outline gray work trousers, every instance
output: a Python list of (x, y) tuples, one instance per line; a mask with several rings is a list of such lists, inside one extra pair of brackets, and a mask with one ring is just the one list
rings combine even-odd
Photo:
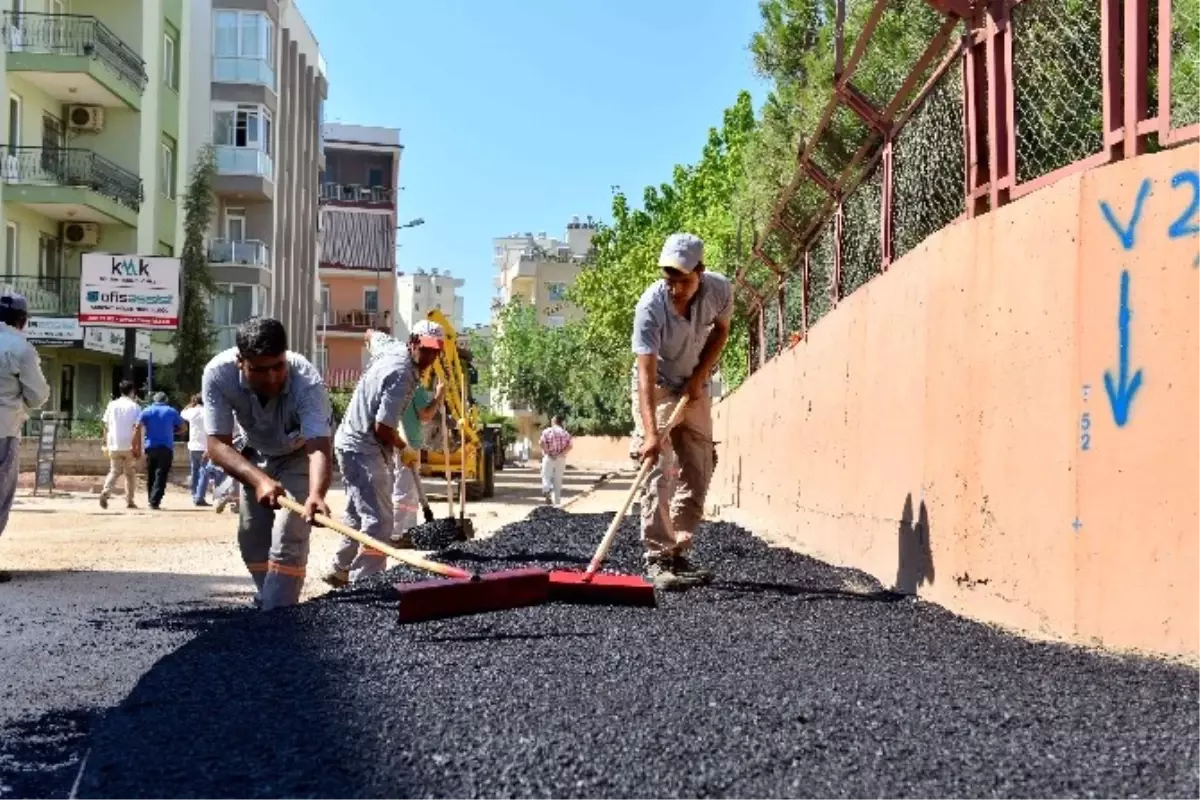
[[(704, 504), (714, 468), (714, 446), (712, 442), (711, 399), (706, 395), (699, 400), (689, 401), (682, 416), (668, 436), (660, 439), (660, 456), (650, 470), (639, 496), (641, 533), (647, 560), (685, 554), (691, 547), (693, 534), (704, 516)], [(681, 396), (665, 388), (653, 386), (656, 424), (661, 431)], [(635, 374), (631, 393), (635, 428), (632, 444), (634, 455), (640, 449), (644, 435), (639, 406), (639, 391)]]
[[(346, 525), (387, 544), (393, 532), (394, 514), (391, 495), (393, 478), (388, 459), (381, 452), (363, 453), (338, 450), (337, 456), (342, 474), (347, 501), (344, 521)], [(386, 569), (387, 555), (345, 536), (334, 558), (334, 569), (339, 572), (349, 572), (349, 580), (353, 582)]]
[[(305, 577), (309, 549), (310, 527), (300, 516), (283, 509), (273, 510), (259, 505), (252, 489), (242, 485), (239, 513), (238, 542), (243, 560), (258, 589), (261, 608), (265, 611), (278, 607), (299, 603)], [(256, 466), (272, 478), (280, 482), (291, 496), (303, 502), (309, 494), (308, 459), (304, 448), (284, 456), (257, 456), (252, 459)]]
[(0, 535), (2, 535), (7, 525), (14, 500), (19, 476), (19, 437), (0, 437)]

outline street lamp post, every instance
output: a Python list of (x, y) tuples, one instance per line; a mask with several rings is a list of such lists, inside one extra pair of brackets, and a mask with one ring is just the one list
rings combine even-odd
[[(417, 227), (425, 223), (423, 218), (418, 217), (396, 227), (397, 233), (404, 229)], [(398, 311), (398, 300), (394, 295), (393, 300), (393, 311), (397, 312), (393, 320), (393, 335), (395, 334), (395, 330), (399, 316)], [(394, 258), (394, 263), (392, 268), (393, 274), (393, 284), (395, 287), (395, 280), (398, 269), (397, 259)], [(377, 270), (377, 297), (381, 297), (380, 283), (381, 277), (381, 272)], [(394, 247), (394, 251), (400, 247), (398, 241)]]

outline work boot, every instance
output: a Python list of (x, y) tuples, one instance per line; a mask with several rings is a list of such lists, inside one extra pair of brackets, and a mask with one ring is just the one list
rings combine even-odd
[(681, 590), (701, 585), (701, 581), (690, 575), (681, 573), (676, 571), (674, 559), (669, 557), (647, 559), (646, 566), (646, 577), (654, 584), (656, 588), (664, 591)]
[(108, 508), (108, 498), (105, 494), (101, 493), (99, 497), (99, 503), (101, 508), (105, 510)]
[(217, 500), (214, 506), (214, 512), (218, 514), (222, 513), (229, 502), (228, 498), (223, 496)]
[(322, 580), (334, 588), (343, 588), (349, 584), (349, 574), (348, 570), (343, 570), (334, 568), (325, 573), (322, 577)]
[(695, 565), (684, 554), (677, 554), (672, 559), (672, 572), (677, 575), (684, 576), (705, 584), (710, 583), (714, 577), (711, 571)]
[(9, 572), (4, 570), (0, 570), (0, 583), (6, 583), (12, 580), (12, 574)]
[(411, 535), (407, 532), (398, 535), (394, 535), (389, 539), (395, 548), (399, 549), (413, 549), (415, 545)]

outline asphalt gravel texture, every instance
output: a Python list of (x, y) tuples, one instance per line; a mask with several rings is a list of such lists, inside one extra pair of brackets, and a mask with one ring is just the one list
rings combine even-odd
[[(428, 577), (402, 568), (298, 607), (223, 618), (151, 669), (122, 704), (96, 724), (78, 794), (82, 797), (878, 797), (1196, 797), (1198, 793), (1198, 674), (1193, 668), (1024, 640), (954, 616), (933, 605), (889, 592), (868, 577), (764, 544), (736, 526), (717, 522), (699, 530), (696, 557), (718, 575), (710, 587), (661, 595), (657, 609), (550, 605), (403, 626), (396, 624), (391, 582)], [(442, 553), (444, 561), (487, 569), (584, 564), (612, 515), (573, 515), (541, 508), (493, 538), (458, 545)], [(636, 571), (640, 555), (634, 522), (628, 519), (609, 565)]]
[(457, 542), (466, 541), (463, 525), (458, 518), (439, 518), (430, 522), (418, 524), (408, 531), (416, 548), (423, 550), (441, 550), (448, 547)]

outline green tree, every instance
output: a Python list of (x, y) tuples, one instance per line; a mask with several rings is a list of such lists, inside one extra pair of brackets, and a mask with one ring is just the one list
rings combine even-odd
[(471, 330), (466, 332), (464, 339), (472, 358), (472, 364), (475, 369), (478, 379), (472, 390), (478, 402), (487, 405), (493, 385), (493, 350), (494, 344), (491, 336), (483, 335), (477, 330)]
[(566, 392), (567, 384), (576, 379), (575, 358), (578, 349), (574, 328), (550, 328), (540, 324), (534, 307), (518, 297), (513, 299), (500, 313), (492, 351), (492, 370), (493, 390), (513, 405), (527, 407), (539, 414), (569, 413)]
[(216, 290), (209, 268), (204, 242), (212, 219), (213, 189), (215, 174), (215, 159), (212, 147), (206, 144), (201, 148), (190, 176), (185, 202), (184, 242), (181, 256), (182, 290), (180, 321), (171, 341), (176, 353), (172, 371), (177, 390), (187, 395), (200, 390), (203, 369), (213, 354), (214, 332), (209, 313), (209, 299)]

